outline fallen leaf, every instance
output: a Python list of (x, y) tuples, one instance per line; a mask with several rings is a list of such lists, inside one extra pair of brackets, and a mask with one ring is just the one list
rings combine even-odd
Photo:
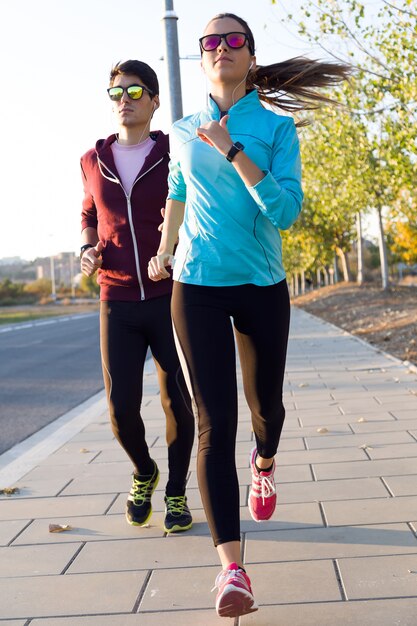
[(360, 423), (366, 422), (366, 419), (362, 417), (361, 417), (359, 418), (358, 418), (357, 422)]
[(324, 434), (329, 432), (327, 428), (323, 427), (317, 429), (317, 432), (321, 434)]
[(4, 488), (1, 488), (0, 490), (0, 494), (8, 495), (9, 496), (11, 495), (20, 493), (20, 489), (17, 487), (8, 487)]
[(68, 531), (72, 530), (72, 528), (70, 525), (60, 524), (49, 524), (49, 532), (52, 533), (56, 533)]
[(364, 444), (358, 447), (361, 449), (368, 450), (368, 449), (371, 450), (373, 449), (373, 447), (366, 445), (368, 444)]
[(81, 448), (79, 452), (82, 453), (88, 453), (89, 451), (89, 450), (85, 448)]
[(301, 383), (297, 386), (300, 388), (307, 387), (309, 387), (309, 384), (307, 383)]

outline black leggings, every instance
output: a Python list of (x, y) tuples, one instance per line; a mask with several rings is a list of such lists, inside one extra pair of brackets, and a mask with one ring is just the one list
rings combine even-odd
[(174, 282), (172, 313), (180, 358), (193, 398), (198, 416), (199, 444), (197, 463), (198, 481), (204, 508), (215, 545), (240, 539), (239, 500), (239, 488), (235, 462), (235, 446), (237, 426), (237, 387), (234, 336), (230, 318), (233, 318), (234, 332), (240, 356), (245, 396), (251, 412), (253, 428), (258, 452), (263, 458), (272, 458), (276, 453), (285, 416), (282, 400), (282, 392), (289, 326), (290, 310), (287, 283), (283, 281), (272, 286), (260, 287), (251, 284), (228, 287), (207, 287)]
[(166, 434), (168, 449), (169, 478), (166, 490), (166, 495), (184, 495), (194, 435), (194, 421), (190, 400), (176, 351), (173, 335), (170, 311), (170, 295), (141, 302), (101, 302), (100, 317), (100, 334), (103, 374), (107, 395), (112, 428), (115, 436), (132, 461), (135, 473), (147, 475), (153, 472), (153, 465), (145, 438), (145, 427), (140, 413), (143, 389), (143, 371), (148, 347), (150, 347), (157, 369), (162, 405), (166, 418)]

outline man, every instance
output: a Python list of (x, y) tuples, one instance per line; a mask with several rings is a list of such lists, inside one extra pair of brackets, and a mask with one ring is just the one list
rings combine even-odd
[(99, 142), (81, 158), (84, 193), (82, 217), (81, 271), (89, 277), (97, 271), (100, 288), (100, 337), (103, 373), (113, 433), (133, 463), (132, 487), (126, 503), (126, 518), (131, 525), (146, 525), (152, 514), (151, 497), (159, 481), (159, 470), (149, 451), (145, 436), (145, 428), (140, 412), (143, 382), (143, 370), (148, 347), (152, 353), (157, 369), (162, 405), (165, 414), (169, 472), (165, 495), (165, 532), (175, 532), (191, 529), (192, 519), (184, 492), (194, 435), (194, 421), (190, 400), (175, 348), (170, 313), (171, 281), (156, 283), (149, 280), (147, 270), (149, 259), (156, 254), (159, 243), (160, 207), (164, 206), (166, 198), (169, 155), (169, 139), (162, 131), (150, 132), (151, 119), (159, 104), (159, 86), (156, 74), (146, 63), (131, 60), (118, 64), (111, 70), (109, 92), (119, 132)]

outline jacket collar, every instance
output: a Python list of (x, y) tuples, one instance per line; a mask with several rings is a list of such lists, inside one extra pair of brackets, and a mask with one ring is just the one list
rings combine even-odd
[[(262, 107), (257, 90), (254, 89), (246, 93), (246, 95), (240, 99), (229, 109), (228, 114), (232, 115), (252, 113), (260, 107)], [(210, 118), (220, 119), (221, 113), (217, 104), (210, 94), (207, 105), (207, 112)]]
[[(153, 146), (151, 151), (146, 158), (141, 171), (145, 171), (157, 163), (161, 158), (169, 158), (169, 137), (161, 131), (152, 131), (150, 134), (155, 141), (155, 145)], [(114, 160), (111, 146), (117, 139), (117, 134), (112, 134), (106, 139), (101, 139), (96, 142), (96, 153), (98, 158), (110, 172), (118, 177), (117, 169)]]

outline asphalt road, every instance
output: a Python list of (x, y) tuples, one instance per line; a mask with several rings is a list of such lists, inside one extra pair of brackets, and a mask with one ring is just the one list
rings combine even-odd
[(103, 388), (99, 347), (99, 313), (88, 314), (34, 321), (26, 324), (13, 325), (7, 328), (0, 326), (0, 454), (26, 438), (93, 395)]

